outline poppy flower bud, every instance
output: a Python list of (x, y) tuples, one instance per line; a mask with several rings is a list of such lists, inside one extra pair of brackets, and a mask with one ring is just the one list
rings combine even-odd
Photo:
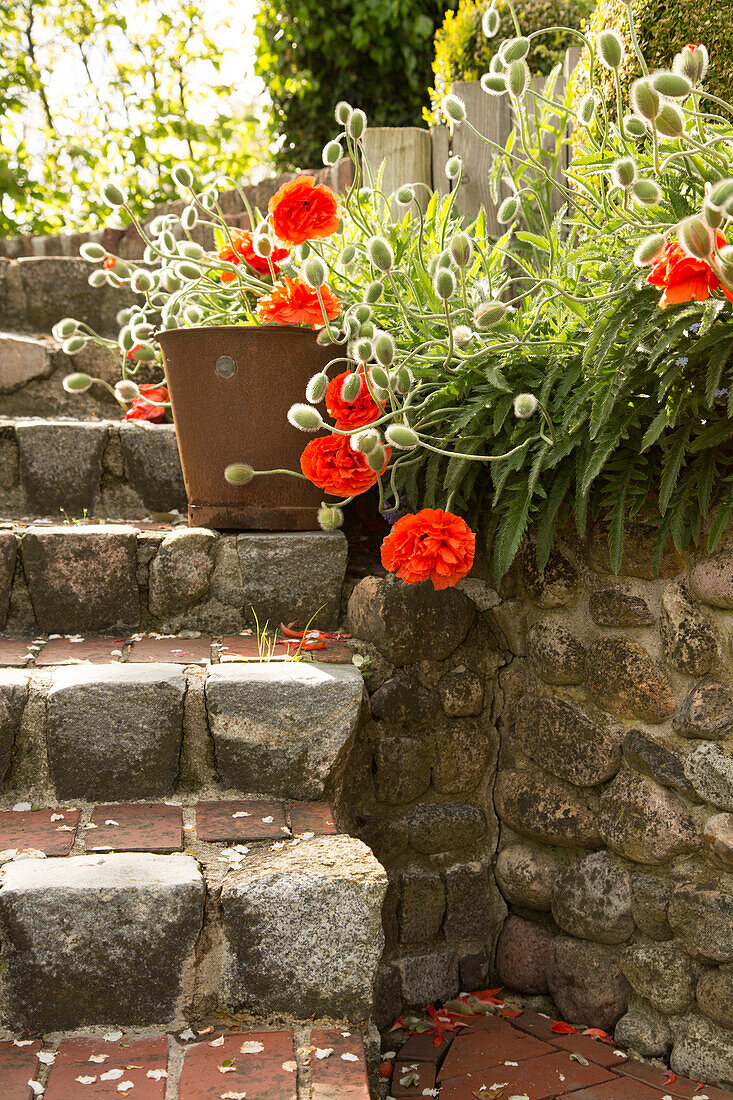
[(596, 46), (600, 60), (609, 70), (618, 70), (621, 64), (624, 53), (624, 47), (621, 39), (615, 30), (611, 29), (607, 29), (600, 32), (596, 38)]
[(684, 116), (678, 107), (671, 103), (664, 103), (656, 118), (655, 124), (658, 132), (663, 136), (672, 138), (678, 136), (684, 132)]
[(455, 263), (462, 268), (467, 267), (472, 263), (473, 257), (473, 244), (469, 236), (466, 233), (460, 232), (454, 235), (449, 246), (450, 254)]
[(342, 157), (342, 150), (338, 141), (332, 140), (323, 147), (322, 158), (324, 165), (328, 166), (335, 165)]
[(410, 369), (406, 366), (401, 366), (394, 372), (395, 388), (399, 394), (404, 395), (409, 393), (413, 383), (413, 377)]
[(108, 282), (108, 273), (103, 270), (99, 269), (90, 273), (87, 281), (90, 286), (98, 288), (107, 284)]
[(396, 349), (394, 340), (390, 334), (382, 332), (376, 339), (374, 346), (374, 351), (376, 358), (381, 365), (385, 367), (390, 367), (394, 360)]
[(661, 106), (659, 93), (655, 90), (648, 79), (640, 78), (633, 82), (630, 93), (630, 100), (635, 113), (648, 121), (654, 121), (660, 112)]
[(729, 245), (720, 249), (720, 260), (723, 266), (726, 277), (730, 279), (733, 272), (733, 246)]
[(52, 333), (55, 338), (59, 340), (65, 339), (76, 333), (77, 329), (77, 320), (70, 318), (64, 318), (53, 326)]
[(348, 266), (355, 258), (357, 251), (356, 247), (352, 244), (348, 244), (342, 251), (339, 257), (340, 262), (345, 266)]
[(402, 206), (407, 206), (412, 202), (415, 196), (414, 188), (406, 184), (398, 189), (395, 194), (395, 199), (398, 204)]
[(493, 6), (484, 12), (482, 19), (482, 29), (484, 34), (487, 38), (491, 38), (495, 37), (499, 29), (501, 20), (499, 12)]
[(524, 60), (514, 61), (508, 66), (506, 77), (507, 87), (511, 96), (516, 99), (520, 99), (525, 93), (529, 84), (530, 78), (530, 74), (529, 69), (525, 61)]
[(288, 421), (295, 427), (306, 432), (313, 432), (319, 430), (323, 425), (323, 420), (318, 410), (309, 405), (296, 403), (292, 406), (287, 415)]
[(358, 335), (364, 337), (366, 337), (371, 340), (374, 336), (376, 330), (374, 324), (370, 321), (366, 321), (359, 326)]
[(365, 298), (368, 303), (373, 304), (377, 302), (381, 298), (384, 291), (384, 284), (380, 281), (375, 281), (370, 284), (365, 293)]
[(254, 253), (263, 258), (267, 258), (272, 255), (274, 248), (274, 244), (271, 237), (264, 231), (254, 233), (252, 240), (252, 245)]
[(713, 185), (709, 193), (709, 200), (716, 206), (718, 206), (725, 210), (729, 208), (733, 209), (733, 179), (724, 179)]
[(628, 189), (636, 178), (637, 172), (637, 168), (633, 159), (629, 157), (622, 157), (614, 161), (611, 168), (611, 175), (614, 183), (618, 186), (624, 189)]
[(360, 375), (356, 373), (350, 373), (344, 380), (341, 387), (341, 396), (343, 400), (350, 403), (354, 401), (358, 397), (362, 387), (362, 379)]
[(87, 342), (85, 337), (81, 335), (72, 335), (64, 340), (62, 347), (63, 352), (68, 355), (72, 355), (75, 354), (85, 347)]
[(372, 311), (369, 305), (365, 303), (359, 303), (354, 309), (354, 315), (357, 321), (361, 324), (369, 321), (372, 317)]
[(447, 160), (445, 168), (445, 174), (450, 179), (456, 179), (461, 173), (463, 165), (462, 159), (458, 156), (454, 155)]
[(382, 366), (374, 365), (370, 371), (370, 378), (376, 387), (388, 391), (390, 382), (390, 378), (387, 372)]
[(365, 337), (361, 337), (355, 341), (353, 352), (355, 359), (360, 363), (367, 363), (372, 358), (373, 352), (373, 345), (371, 339)]
[(502, 95), (506, 93), (507, 89), (506, 79), (502, 74), (489, 72), (482, 75), (480, 81), (481, 86), (484, 92), (490, 95)]
[(130, 379), (124, 379), (116, 383), (114, 388), (115, 396), (118, 400), (129, 404), (133, 399), (139, 395), (139, 388), (136, 382)]
[(499, 52), (504, 62), (508, 64), (514, 61), (523, 60), (527, 57), (530, 47), (530, 41), (525, 37), (522, 36), (509, 39), (502, 43)]
[(193, 326), (194, 325), (199, 325), (203, 318), (203, 312), (197, 305), (190, 305), (184, 312), (183, 316), (186, 323)]
[(184, 207), (181, 216), (181, 223), (185, 229), (189, 231), (193, 229), (198, 222), (198, 214), (196, 208), (191, 205)]
[(385, 431), (385, 438), (388, 444), (402, 450), (413, 450), (418, 446), (420, 441), (419, 437), (415, 431), (407, 425), (398, 423), (393, 423), (388, 426)]
[(153, 289), (154, 284), (153, 279), (150, 273), (143, 269), (138, 269), (133, 274), (131, 281), (131, 287), (135, 293), (145, 293)]
[[(132, 325), (130, 328), (131, 334), (136, 342), (147, 339), (155, 333), (155, 326), (147, 322), (142, 322)], [(192, 306), (187, 310), (187, 314), (192, 311), (197, 310), (200, 316), (200, 312), (197, 307)]]
[(702, 45), (689, 45), (675, 56), (673, 63), (673, 71), (687, 78), (692, 84), (699, 85), (707, 73), (709, 62), (708, 50)]
[(338, 507), (327, 505), (322, 505), (318, 511), (317, 517), (319, 525), (323, 531), (336, 530), (342, 526), (344, 521), (344, 515), (342, 510)]
[(254, 469), (250, 465), (239, 463), (228, 465), (224, 471), (224, 477), (227, 482), (233, 485), (243, 485), (251, 481), (255, 473)]
[(514, 220), (519, 211), (520, 205), (519, 200), (514, 196), (509, 196), (501, 203), (497, 211), (497, 219), (500, 224), (507, 224)]
[(694, 216), (682, 221), (678, 226), (677, 233), (679, 244), (692, 257), (703, 260), (707, 259), (713, 253), (713, 241), (709, 226), (698, 217)]
[(437, 296), (442, 300), (446, 301), (452, 297), (456, 291), (456, 280), (454, 274), (450, 269), (442, 267), (437, 268), (434, 280), (434, 289)]
[(367, 127), (367, 119), (364, 111), (355, 108), (351, 113), (346, 123), (345, 129), (349, 136), (354, 140), (359, 139), (362, 135)]
[(199, 259), (204, 255), (204, 251), (201, 245), (196, 242), (190, 241), (183, 241), (178, 244), (178, 251), (180, 255), (190, 259)]
[(470, 327), (466, 325), (458, 325), (453, 330), (453, 341), (457, 347), (462, 348), (468, 345), (473, 337), (473, 333)]
[(577, 119), (580, 124), (586, 127), (591, 124), (595, 115), (597, 108), (597, 103), (596, 98), (593, 92), (588, 92), (580, 101), (576, 114)]
[(137, 343), (132, 350), (131, 356), (135, 361), (143, 363), (156, 361), (156, 352), (154, 347), (147, 343)]
[(705, 221), (710, 227), (716, 229), (722, 225), (724, 218), (724, 212), (718, 207), (712, 204), (706, 196), (702, 204), (702, 214)]
[(367, 252), (370, 260), (375, 268), (386, 273), (390, 271), (394, 263), (394, 253), (388, 241), (382, 237), (372, 237), (367, 243)]
[(127, 352), (131, 350), (135, 344), (131, 328), (128, 326), (123, 326), (118, 335), (118, 344), (123, 352)]
[(633, 259), (635, 265), (639, 267), (650, 266), (665, 246), (665, 238), (660, 234), (653, 234), (642, 241), (635, 251)]
[(684, 75), (672, 71), (660, 70), (652, 74), (651, 81), (654, 88), (663, 96), (674, 98), (684, 98), (691, 92), (692, 86), (691, 81)]
[(367, 428), (353, 434), (350, 438), (350, 446), (353, 451), (365, 454), (371, 453), (381, 442), (381, 435), (375, 428)]
[(191, 189), (193, 183), (193, 177), (191, 172), (187, 166), (183, 164), (177, 164), (172, 170), (171, 174), (174, 182), (180, 187)]
[(656, 205), (662, 200), (662, 192), (658, 185), (651, 179), (644, 178), (635, 181), (632, 188), (632, 194), (634, 199), (640, 204), (650, 206)]
[(352, 111), (352, 107), (345, 101), (339, 101), (336, 106), (334, 111), (335, 119), (340, 125), (344, 125), (347, 123)]
[(485, 331), (490, 329), (502, 321), (508, 308), (502, 303), (498, 301), (492, 301), (481, 304), (476, 310), (474, 314), (474, 323), (479, 330)]
[(171, 232), (165, 229), (160, 235), (158, 239), (158, 243), (159, 247), (169, 253), (174, 253), (177, 251), (176, 246), (176, 241)]
[(317, 404), (323, 399), (328, 385), (328, 375), (324, 372), (318, 372), (311, 377), (308, 382), (306, 388), (305, 393), (307, 401), (312, 404)]
[(639, 118), (633, 115), (626, 115), (623, 120), (623, 128), (625, 135), (635, 139), (646, 137), (647, 130), (643, 121)]
[(123, 206), (126, 201), (125, 193), (112, 181), (108, 181), (103, 185), (102, 194), (106, 202), (111, 206), (116, 207)]
[(379, 443), (366, 457), (370, 469), (377, 473), (381, 473), (385, 465), (387, 458), (385, 448)]
[(536, 413), (538, 406), (537, 398), (532, 394), (526, 392), (515, 397), (513, 405), (515, 416), (519, 419), (529, 419)]
[(197, 281), (202, 275), (201, 269), (191, 262), (184, 260), (177, 264), (175, 269), (177, 274), (185, 281)]
[(160, 276), (160, 284), (167, 293), (172, 293), (180, 289), (182, 284), (181, 281), (173, 270), (169, 268), (161, 271)]
[(464, 101), (454, 94), (450, 93), (443, 97), (441, 104), (441, 109), (443, 114), (448, 122), (458, 124), (462, 123), (466, 117), (466, 109)]
[(64, 390), (69, 393), (81, 393), (85, 392), (91, 387), (93, 380), (87, 373), (73, 373), (66, 376), (63, 380), (62, 385)]
[(97, 262), (105, 258), (107, 254), (100, 244), (93, 242), (85, 242), (79, 249), (80, 255), (86, 260), (90, 262)]
[(489, 65), (489, 72), (492, 74), (505, 74), (506, 66), (500, 53), (496, 53), (490, 60)]
[(303, 264), (302, 271), (306, 282), (312, 287), (316, 289), (323, 285), (326, 279), (326, 267), (322, 260), (317, 256), (313, 256)]

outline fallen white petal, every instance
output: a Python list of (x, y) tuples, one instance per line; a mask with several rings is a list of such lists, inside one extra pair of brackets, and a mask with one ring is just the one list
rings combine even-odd
[(250, 812), (244, 811), (238, 811), (231, 815), (233, 819), (248, 818), (246, 817), (252, 816)]
[(180, 1033), (179, 1038), (183, 1041), (189, 1041), (194, 1039), (197, 1037), (195, 1032), (191, 1028), (187, 1028), (187, 1029)]
[(216, 1039), (210, 1042), (209, 1046), (215, 1047), (219, 1047), (223, 1046), (224, 1042), (224, 1036), (222, 1035)]
[(96, 1082), (97, 1078), (96, 1076), (77, 1076), (76, 1081), (82, 1084), (87, 1085), (92, 1084)]
[(64, 820), (64, 813), (52, 813), (50, 819), (52, 823), (57, 821)]
[(264, 1049), (264, 1044), (258, 1041), (245, 1041), (240, 1048), (241, 1053), (246, 1054), (254, 1054), (261, 1053)]
[(297, 1071), (297, 1064), (295, 1060), (290, 1060), (282, 1063), (282, 1069), (286, 1071), (291, 1073)]
[(32, 1090), (35, 1096), (39, 1096), (43, 1094), (44, 1090), (44, 1086), (41, 1083), (34, 1079), (30, 1079), (27, 1083)]
[(23, 1047), (31, 1045), (35, 1040), (19, 1040), (17, 1039), (13, 1041), (14, 1045), (19, 1047)]
[(120, 1030), (117, 1031), (111, 1031), (107, 1033), (103, 1036), (104, 1040), (108, 1042), (117, 1042), (122, 1038), (123, 1032)]
[(118, 1080), (124, 1075), (124, 1071), (118, 1068), (114, 1068), (105, 1072), (100, 1075), (100, 1081), (105, 1081)]
[(246, 1092), (242, 1091), (238, 1092), (229, 1091), (220, 1095), (221, 1100), (246, 1100)]
[(106, 1054), (96, 1054), (90, 1056), (88, 1060), (90, 1062), (99, 1064), (105, 1062), (110, 1056)]
[(316, 1048), (315, 1053), (317, 1058), (320, 1060), (327, 1058), (334, 1052), (333, 1048)]
[(16, 804), (12, 807), (13, 811), (19, 812), (26, 811), (30, 811), (32, 807), (32, 803), (28, 802), (22, 802)]
[(274, 816), (265, 816), (261, 819), (263, 823), (267, 823), (268, 824), (273, 823), (274, 818), (272, 817)]
[(117, 1091), (123, 1094), (125, 1094), (129, 1091), (134, 1088), (134, 1084), (131, 1080), (121, 1081), (117, 1087)]
[(155, 1069), (147, 1071), (146, 1076), (149, 1078), (157, 1081), (162, 1079), (167, 1078), (167, 1071), (164, 1069)]
[(38, 1053), (37, 1057), (39, 1062), (45, 1065), (53, 1065), (55, 1061), (56, 1057), (56, 1052), (47, 1052), (43, 1051)]
[(341, 1060), (348, 1062), (359, 1062), (358, 1056), (351, 1053), (345, 1053), (341, 1055)]
[(119, 827), (119, 822), (113, 819), (109, 819), (105, 821), (105, 826), (114, 826)]

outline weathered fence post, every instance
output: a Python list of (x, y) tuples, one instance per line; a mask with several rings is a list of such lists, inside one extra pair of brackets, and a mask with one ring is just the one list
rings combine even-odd
[[(365, 152), (374, 170), (378, 171), (385, 158), (386, 163), (382, 181), (382, 190), (386, 196), (406, 183), (425, 183), (429, 189), (432, 185), (432, 148), (430, 130), (415, 127), (368, 127), (364, 134)], [(421, 207), (425, 208), (430, 197), (427, 188), (418, 188), (417, 194)]]

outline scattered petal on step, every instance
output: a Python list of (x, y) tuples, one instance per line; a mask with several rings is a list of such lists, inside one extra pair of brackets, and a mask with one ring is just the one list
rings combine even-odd
[(264, 1044), (258, 1041), (254, 1041), (248, 1040), (243, 1043), (240, 1049), (241, 1053), (246, 1054), (256, 1054), (260, 1053), (265, 1049)]

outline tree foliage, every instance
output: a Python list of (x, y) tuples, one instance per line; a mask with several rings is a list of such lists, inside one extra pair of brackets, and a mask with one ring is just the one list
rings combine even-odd
[(112, 175), (123, 183), (137, 215), (175, 196), (169, 169), (182, 157), (196, 163), (203, 175), (229, 174), (239, 176), (263, 146), (251, 108), (236, 98), (235, 88), (221, 81), (221, 57), (227, 41), (227, 23), (221, 21), (213, 33), (208, 27), (203, 3), (143, 0), (123, 10), (114, 0), (0, 0), (0, 234), (56, 232), (65, 226), (96, 226), (108, 215), (106, 205), (99, 199), (100, 182)]
[(262, 0), (257, 17), (257, 71), (266, 81), (272, 102), (271, 135), (278, 143), (277, 164), (286, 169), (320, 164), (322, 148), (332, 134), (334, 103), (343, 99), (366, 111), (373, 126), (419, 125), (428, 97), (427, 90), (430, 80), (433, 35), (447, 8), (455, 6), (455, 0), (366, 0), (337, 0), (328, 4), (318, 0)]

